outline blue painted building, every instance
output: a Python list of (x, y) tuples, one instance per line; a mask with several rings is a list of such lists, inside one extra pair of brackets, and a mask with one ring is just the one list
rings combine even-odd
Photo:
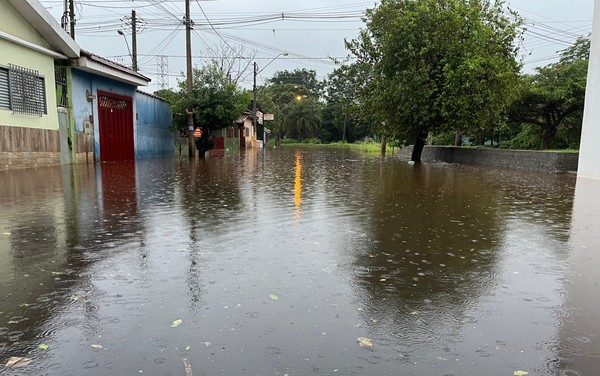
[(169, 104), (161, 98), (138, 90), (135, 94), (136, 117), (135, 154), (136, 159), (148, 157), (166, 155), (170, 156), (174, 155), (174, 133), (170, 128), (172, 121), (172, 113)]
[(72, 151), (72, 159), (77, 162), (88, 161), (117, 161), (164, 155), (174, 155), (174, 136), (170, 130), (172, 115), (168, 103), (155, 96), (137, 91), (138, 86), (147, 86), (150, 79), (127, 67), (82, 50), (76, 66), (70, 67), (70, 83), (68, 92), (70, 93), (70, 115)]

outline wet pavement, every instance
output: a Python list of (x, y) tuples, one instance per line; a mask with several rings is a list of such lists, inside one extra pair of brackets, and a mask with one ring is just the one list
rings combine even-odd
[(511, 375), (595, 375), (600, 365), (600, 304), (599, 299), (600, 185), (568, 176), (442, 164), (412, 166), (392, 158), (385, 160), (347, 150), (281, 148), (207, 160), (150, 159), (139, 162), (0, 172), (0, 375)]

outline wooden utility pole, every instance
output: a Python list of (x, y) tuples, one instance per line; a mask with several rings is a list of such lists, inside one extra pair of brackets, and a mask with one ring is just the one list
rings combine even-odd
[(74, 0), (69, 0), (69, 8), (70, 28), (70, 34), (73, 40), (75, 40), (75, 24), (76, 22), (75, 17)]
[(192, 103), (193, 93), (192, 60), (191, 37), (191, 33), (192, 25), (190, 17), (190, 0), (185, 0), (185, 15), (186, 37), (186, 54), (187, 76), (187, 90), (189, 107), (187, 108), (188, 126), (188, 135), (189, 157), (194, 159), (195, 155), (194, 125), (194, 119)]
[(136, 11), (132, 10), (131, 16), (132, 28), (132, 68), (134, 71), (138, 71), (137, 58), (137, 28)]
[(253, 126), (256, 138), (257, 141), (258, 139), (257, 120), (257, 87), (256, 83), (257, 77), (258, 72), (257, 71), (258, 67), (256, 62), (254, 62), (253, 67), (254, 68), (253, 75), (253, 115), (252, 113), (253, 121)]

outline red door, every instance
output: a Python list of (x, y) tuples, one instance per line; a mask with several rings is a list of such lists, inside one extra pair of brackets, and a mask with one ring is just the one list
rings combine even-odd
[(116, 94), (98, 91), (99, 133), (100, 131), (100, 161), (121, 161), (134, 160), (133, 108), (131, 97), (116, 95)]

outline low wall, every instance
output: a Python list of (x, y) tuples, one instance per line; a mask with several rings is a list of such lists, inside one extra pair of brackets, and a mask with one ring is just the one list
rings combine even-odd
[[(557, 152), (537, 151), (494, 149), (482, 149), (458, 147), (434, 146), (426, 146), (423, 151), (422, 158), (422, 162), (440, 162), (464, 164), (492, 166), (531, 171), (564, 172), (577, 171), (579, 153), (569, 152)], [(398, 155), (399, 158), (409, 160), (412, 152), (412, 146), (408, 146), (400, 149)]]

